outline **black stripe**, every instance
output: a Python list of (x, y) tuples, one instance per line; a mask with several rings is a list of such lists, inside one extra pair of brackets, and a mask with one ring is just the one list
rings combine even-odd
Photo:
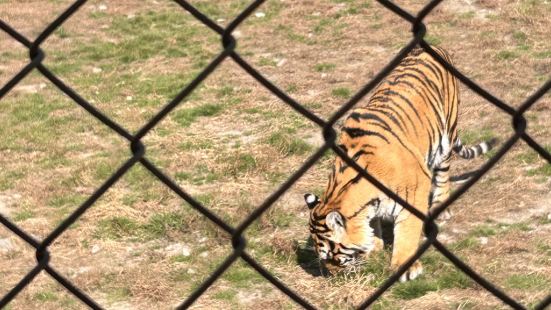
[(352, 215), (349, 218), (348, 216), (348, 220), (352, 219), (358, 215), (367, 207), (375, 203), (377, 203), (377, 206), (380, 202), (381, 201), (377, 198), (373, 198), (375, 199), (372, 199), (368, 202), (365, 204), (358, 210)]
[(387, 144), (390, 144), (386, 137), (385, 137), (379, 133), (367, 130), (360, 129), (358, 128), (344, 127), (343, 130), (345, 132), (351, 137), (354, 138), (365, 136), (375, 136), (380, 138), (387, 142)]

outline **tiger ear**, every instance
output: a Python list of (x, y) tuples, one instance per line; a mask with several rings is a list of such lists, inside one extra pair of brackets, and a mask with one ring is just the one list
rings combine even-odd
[(308, 193), (304, 195), (304, 197), (305, 201), (309, 209), (312, 209), (320, 202), (318, 196)]
[(338, 234), (342, 233), (345, 229), (345, 225), (343, 216), (338, 212), (337, 211), (333, 211), (329, 213), (328, 213), (326, 217), (326, 225), (333, 231)]

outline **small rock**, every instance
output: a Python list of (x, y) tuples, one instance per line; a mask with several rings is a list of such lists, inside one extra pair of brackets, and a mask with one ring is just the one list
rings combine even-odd
[(547, 219), (550, 220), (551, 220), (551, 214), (550, 212), (547, 216)]
[(312, 13), (312, 16), (319, 16), (322, 14), (319, 12), (316, 12)]
[(187, 268), (187, 273), (190, 274), (195, 274), (196, 272), (194, 269), (190, 268), (188, 270)]
[(266, 16), (267, 15), (263, 12), (256, 12), (255, 15), (257, 18), (262, 18)]
[(135, 18), (135, 14), (128, 14), (127, 17), (128, 19), (132, 19)]
[(9, 238), (2, 238), (4, 239), (0, 239), (0, 253), (8, 253), (12, 251), (16, 250), (16, 248), (15, 246)]
[(277, 67), (280, 67), (284, 65), (287, 61), (286, 59), (283, 59), (279, 60), (276, 64)]
[(205, 258), (209, 256), (209, 252), (207, 251), (206, 251), (202, 253), (198, 256)]
[(220, 23), (225, 22), (225, 19), (221, 18), (220, 18), (216, 20), (219, 24)]
[(488, 242), (488, 238), (486, 237), (481, 237), (480, 236), (479, 241), (481, 245), (486, 245)]
[(94, 254), (98, 253), (100, 250), (101, 249), (99, 245), (94, 245), (91, 250), (91, 253)]
[(126, 99), (128, 101), (132, 101), (133, 99), (133, 97), (131, 96), (127, 96)]
[(241, 38), (243, 35), (241, 31), (237, 30), (236, 30), (232, 32), (232, 34), (237, 40), (237, 38)]
[(107, 10), (107, 6), (104, 4), (100, 4), (98, 7), (99, 10), (102, 11)]
[(16, 86), (14, 89), (15, 92), (23, 93), (27, 94), (31, 94), (38, 93), (38, 91), (46, 87), (46, 84), (44, 83), (38, 83), (40, 84), (21, 85)]
[(97, 67), (93, 67), (95, 68), (92, 68), (92, 72), (97, 74), (98, 73), (102, 72), (102, 69)]
[(190, 256), (191, 255), (191, 251), (189, 247), (184, 245), (182, 247), (181, 254), (186, 257)]
[(200, 243), (204, 243), (209, 240), (208, 239), (207, 237), (203, 237), (197, 241)]
[(327, 73), (321, 73), (321, 78), (323, 78), (327, 77)]

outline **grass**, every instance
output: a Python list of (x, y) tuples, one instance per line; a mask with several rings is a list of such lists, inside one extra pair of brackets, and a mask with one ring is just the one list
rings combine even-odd
[(209, 117), (218, 115), (223, 112), (224, 108), (222, 105), (214, 104), (206, 104), (201, 106), (179, 110), (171, 114), (173, 120), (177, 122), (180, 125), (184, 127), (188, 127), (200, 117)]
[(397, 285), (392, 291), (393, 296), (400, 299), (405, 299), (405, 300), (417, 298), (433, 291), (438, 291), (453, 288), (458, 288), (463, 289), (473, 287), (474, 283), (469, 277), (454, 266), (441, 255), (434, 252), (426, 253), (421, 260), (424, 268), (424, 274), (418, 279)]
[(58, 295), (53, 292), (49, 291), (43, 291), (36, 293), (34, 296), (35, 299), (41, 302), (43, 302), (54, 301), (58, 299)]
[(514, 289), (530, 290), (544, 290), (550, 286), (551, 286), (551, 279), (543, 275), (535, 274), (528, 275), (526, 274), (515, 274), (507, 277), (506, 282), (507, 287)]
[(473, 146), (485, 141), (488, 141), (497, 136), (493, 129), (489, 128), (482, 128), (477, 130), (468, 129), (460, 130), (459, 132), (459, 136), (461, 140), (464, 145)]
[(241, 262), (239, 262), (234, 264), (225, 272), (221, 278), (230, 283), (235, 288), (250, 288), (256, 284), (264, 282), (265, 280), (257, 271), (248, 266)]
[(118, 216), (107, 219), (100, 220), (98, 223), (98, 227), (95, 233), (95, 237), (105, 239), (112, 239), (114, 240), (129, 236), (133, 236), (136, 234), (139, 224), (133, 220), (123, 217)]
[(332, 96), (333, 96), (340, 99), (346, 99), (350, 97), (352, 93), (353, 92), (349, 89), (344, 87), (338, 87), (340, 88), (336, 88), (331, 91)]
[(166, 237), (173, 233), (182, 233), (189, 229), (195, 217), (183, 209), (178, 211), (156, 213), (150, 216), (146, 222), (140, 222), (126, 217), (118, 216), (100, 220), (94, 235), (95, 238), (101, 239), (116, 240), (127, 239), (130, 241), (146, 241)]
[(333, 71), (336, 67), (336, 65), (332, 63), (318, 63), (320, 64), (316, 64), (314, 68), (316, 72), (328, 72)]
[[(182, 189), (219, 217), (235, 227), (305, 161), (312, 152), (311, 137), (321, 130), (271, 94), (228, 58), (145, 137), (146, 158), (178, 182)], [(172, 307), (201, 283), (231, 252), (231, 236), (184, 202), (138, 163), (98, 200), (57, 243), (52, 257), (70, 257), (61, 262), (77, 285), (92, 296), (101, 296), (105, 307), (162, 308)], [(93, 105), (133, 134), (180, 91), (221, 51), (220, 36), (171, 2), (144, 3), (127, 11), (125, 6), (100, 12), (90, 8), (56, 30), (47, 46), (44, 64)], [(399, 17), (373, 1), (327, 0), (308, 4), (267, 1), (240, 25), (237, 52), (293, 98), (326, 120), (395, 54), (410, 39), (409, 24), (400, 26)], [(37, 237), (47, 235), (58, 220), (88, 197), (129, 158), (128, 144), (47, 83), (37, 94), (10, 93), (0, 101), (1, 192), (12, 221)], [(526, 304), (550, 283), (537, 274), (519, 274), (493, 246), (505, 239), (524, 238), (529, 253), (509, 253), (506, 257), (546, 273), (551, 250), (544, 233), (549, 221), (542, 216), (514, 224), (485, 223), (481, 214), (507, 218), (519, 195), (531, 196), (530, 203), (536, 203), (547, 183), (537, 184), (534, 175), (546, 180), (550, 173), (537, 154), (517, 152), (518, 158), (505, 157), (492, 169), (495, 188), (473, 188), (462, 199), (464, 213), (440, 228), (444, 233), (461, 236), (448, 246), (480, 271), (480, 265), (504, 268), (493, 274), (497, 283), (516, 294)], [(512, 103), (519, 102), (547, 77), (545, 68), (551, 49), (544, 37), (529, 25), (542, 24), (541, 12), (548, 12), (542, 2), (505, 3), (488, 23), (480, 22), (478, 8), (485, 3), (475, 3), (471, 12), (448, 12), (445, 5), (430, 14), (439, 30), (424, 37), (427, 42), (449, 49), (458, 67), (498, 97)], [(332, 277), (312, 276), (318, 271), (317, 258), (307, 241), (307, 211), (302, 198), (303, 192), (323, 193), (333, 155), (325, 155), (246, 231), (250, 252), (266, 269), (321, 308), (353, 308), (362, 293), (368, 294), (389, 277), (390, 250), (369, 258), (357, 272)], [(451, 308), (474, 309), (489, 302), (470, 295), (475, 285), (442, 256), (430, 249), (421, 259), (426, 271), (416, 281), (394, 285), (372, 308), (377, 309), (412, 308), (419, 301), (436, 308), (429, 293), (440, 300), (443, 295)], [(288, 302), (249, 266), (238, 259), (197, 302), (197, 307), (240, 308), (287, 308)], [(471, 145), (505, 134), (507, 121), (488, 112), (478, 98), (462, 87), (462, 142)], [(77, 308), (65, 296), (36, 280), (32, 289), (21, 292), (12, 308)], [(194, 6), (225, 28), (249, 1), (219, 2), (198, 1)], [(544, 100), (530, 109), (539, 118), (529, 119), (531, 137), (546, 144), (545, 127), (549, 112)], [(20, 252), (4, 257), (2, 279), (13, 284), (23, 276)], [(10, 52), (0, 41), (6, 74), (22, 53)], [(260, 304), (243, 304), (240, 297), (256, 291), (266, 292)], [(176, 242), (189, 245), (192, 255), (166, 252)], [(36, 71), (22, 81), (27, 85), (45, 81)], [(448, 43), (463, 35), (464, 48), (450, 47)], [(459, 169), (476, 168), (476, 162), (458, 161)], [(520, 181), (509, 187), (504, 178), (513, 174)], [(481, 236), (490, 239), (488, 248), (480, 244)], [(484, 114), (484, 124), (477, 121), (477, 113)], [(17, 13), (18, 1), (9, 2)], [(323, 79), (311, 79), (321, 74), (329, 76)], [(91, 253), (96, 244), (102, 250)], [(483, 248), (490, 255), (479, 255)], [(256, 18), (256, 12), (267, 14)], [(23, 198), (8, 199), (17, 194)]]
[(258, 162), (255, 156), (251, 154), (245, 153), (241, 153), (237, 152), (229, 155), (228, 157), (221, 159), (227, 164), (226, 169), (226, 173), (234, 177), (235, 177), (252, 172), (258, 167)]
[(195, 185), (208, 184), (218, 180), (222, 177), (220, 175), (207, 166), (203, 164), (198, 164), (200, 165), (195, 166), (193, 172), (188, 172), (180, 171), (175, 173), (176, 180), (186, 181), (191, 183)]
[(266, 142), (275, 148), (284, 156), (302, 155), (306, 154), (312, 150), (312, 146), (305, 142), (301, 139), (285, 132), (279, 131), (280, 132), (275, 132), (269, 136)]
[(496, 55), (497, 59), (500, 60), (505, 61), (515, 59), (519, 57), (518, 53), (514, 51), (508, 50), (501, 50), (503, 51), (499, 51)]
[(13, 215), (13, 220), (17, 222), (24, 221), (28, 219), (32, 218), (36, 215), (30, 210), (26, 209), (18, 212)]

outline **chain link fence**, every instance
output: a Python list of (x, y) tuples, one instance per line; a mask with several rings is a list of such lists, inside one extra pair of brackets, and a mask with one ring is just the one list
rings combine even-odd
[[(40, 242), (0, 213), (0, 223), (36, 249), (37, 265), (13, 287), (0, 301), (0, 308), (6, 305), (31, 282), (43, 270), (84, 303), (95, 310), (103, 308), (50, 265), (50, 254), (47, 248), (74, 223), (113, 185), (135, 164), (141, 164), (175, 193), (215, 224), (232, 236), (233, 252), (223, 262), (178, 308), (184, 309), (190, 307), (238, 258), (242, 259), (287, 296), (306, 309), (316, 309), (313, 305), (272, 275), (246, 252), (247, 245), (242, 233), (257, 219), (330, 149), (382, 191), (424, 222), (424, 231), (426, 238), (413, 257), (390, 277), (366, 300), (356, 308), (363, 309), (369, 307), (387, 290), (398, 281), (401, 275), (432, 246), (450, 260), (454, 265), (489, 292), (514, 309), (525, 309), (524, 306), (478, 274), (437, 240), (438, 230), (434, 220), (497, 163), (518, 141), (522, 140), (551, 164), (551, 155), (526, 132), (527, 122), (523, 114), (551, 88), (550, 79), (516, 109), (497, 98), (476, 84), (439, 56), (424, 39), (426, 28), (422, 20), (443, 0), (432, 0), (415, 17), (391, 1), (376, 0), (381, 4), (411, 24), (413, 37), (405, 47), (370, 81), (327, 120), (319, 118), (264, 77), (235, 51), (236, 40), (232, 33), (255, 10), (266, 1), (254, 1), (224, 29), (185, 0), (173, 0), (183, 9), (191, 14), (207, 27), (219, 34), (224, 48), (192, 82), (183, 89), (134, 135), (106, 116), (64, 83), (41, 63), (46, 56), (40, 46), (45, 40), (87, 1), (81, 0), (75, 2), (50, 24), (42, 32), (33, 42), (0, 19), (0, 29), (29, 49), (29, 63), (0, 89), (0, 100), (29, 73), (35, 69), (75, 102), (104, 124), (128, 141), (132, 156), (121, 166), (81, 205)], [(423, 214), (384, 186), (350, 158), (335, 144), (336, 134), (334, 124), (370, 91), (418, 44), (429, 53), (463, 83), (491, 103), (511, 116), (514, 135), (507, 139), (501, 148), (463, 185), (429, 215)], [(226, 58), (231, 58), (252, 77), (293, 109), (319, 126), (326, 142), (314, 154), (236, 228), (226, 223), (188, 194), (151, 162), (146, 156), (146, 149), (141, 139), (198, 87)], [(533, 309), (542, 310), (551, 304), (551, 293)]]

